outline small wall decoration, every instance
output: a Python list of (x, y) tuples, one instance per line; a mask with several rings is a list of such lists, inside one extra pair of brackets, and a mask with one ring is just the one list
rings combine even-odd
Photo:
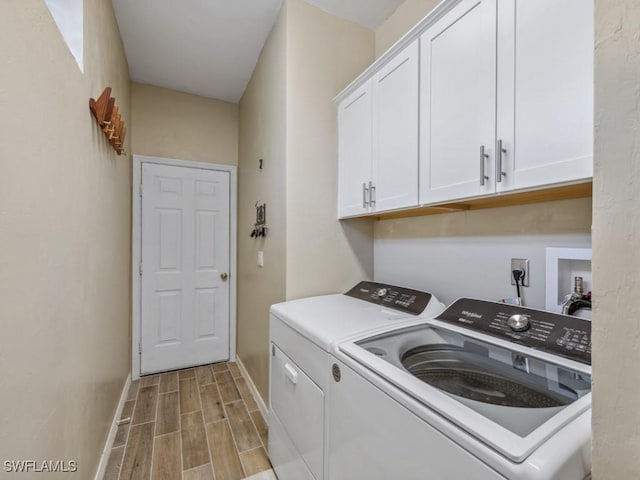
[(107, 139), (119, 156), (126, 154), (123, 147), (126, 134), (126, 126), (120, 115), (118, 107), (115, 104), (115, 100), (111, 95), (111, 87), (106, 87), (100, 96), (96, 101), (92, 97), (89, 102), (90, 109), (104, 133)]
[(266, 225), (266, 204), (259, 201), (255, 203), (256, 211), (256, 222), (253, 230), (251, 234), (251, 238), (266, 237), (268, 229)]

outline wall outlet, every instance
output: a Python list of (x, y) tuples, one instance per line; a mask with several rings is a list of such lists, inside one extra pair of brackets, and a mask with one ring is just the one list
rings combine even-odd
[(511, 258), (511, 267), (509, 272), (509, 276), (511, 280), (511, 285), (516, 285), (512, 272), (516, 269), (521, 269), (525, 271), (525, 275), (521, 282), (520, 282), (522, 286), (529, 287), (530, 285), (530, 277), (529, 260), (525, 259)]
[(257, 254), (257, 263), (258, 267), (263, 267), (264, 265), (264, 258), (263, 251), (258, 251)]

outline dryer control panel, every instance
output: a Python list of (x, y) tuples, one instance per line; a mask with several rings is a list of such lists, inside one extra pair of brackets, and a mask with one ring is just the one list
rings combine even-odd
[(587, 364), (591, 365), (591, 322), (580, 318), (517, 306), (475, 299), (463, 298), (457, 300), (435, 319), (490, 335)]
[(401, 311), (410, 314), (417, 315), (423, 312), (431, 299), (432, 295), (426, 292), (385, 284), (374, 282), (363, 281), (344, 294), (349, 296), (385, 307)]

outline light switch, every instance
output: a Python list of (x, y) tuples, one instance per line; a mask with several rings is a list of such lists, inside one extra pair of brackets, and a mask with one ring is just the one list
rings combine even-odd
[(257, 256), (257, 264), (259, 267), (263, 267), (264, 265), (264, 258), (263, 251), (258, 251)]

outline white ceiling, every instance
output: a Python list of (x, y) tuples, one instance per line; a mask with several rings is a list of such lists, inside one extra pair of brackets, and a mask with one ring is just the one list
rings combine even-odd
[[(239, 101), (251, 76), (263, 46), (280, 10), (282, 0), (112, 0), (125, 50), (132, 80), (136, 82), (150, 84), (175, 90), (233, 102)], [(315, 5), (328, 12), (374, 29), (394, 12), (404, 0), (304, 0), (310, 4)]]

